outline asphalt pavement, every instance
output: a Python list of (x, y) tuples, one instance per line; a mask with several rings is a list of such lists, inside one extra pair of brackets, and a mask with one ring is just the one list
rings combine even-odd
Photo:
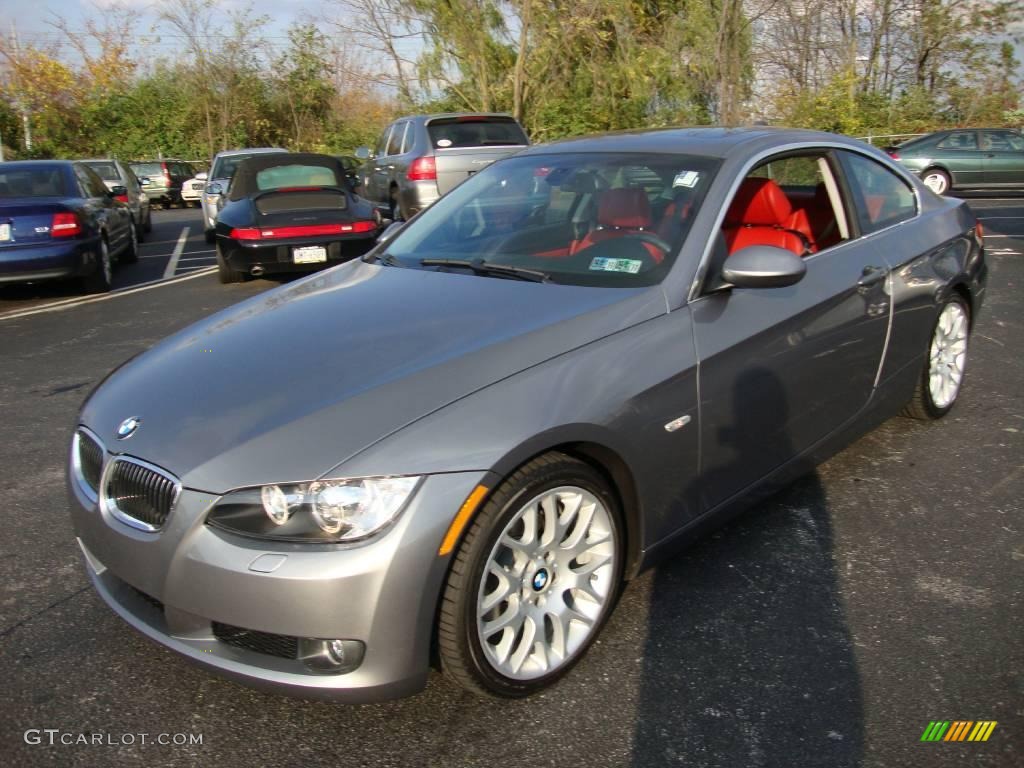
[[(88, 585), (68, 519), (63, 467), (77, 408), (90, 389), (115, 365), (196, 319), (277, 285), (268, 279), (222, 287), (206, 269), (213, 261), (195, 210), (158, 211), (140, 261), (117, 272), (117, 293), (83, 300), (61, 287), (7, 287), (0, 291), (0, 485), (4, 492), (0, 510), (0, 762), (14, 766), (547, 766), (723, 766), (880, 766), (1021, 766), (1024, 752), (1024, 197), (971, 199), (983, 221), (991, 270), (987, 300), (973, 332), (965, 388), (953, 413), (936, 423), (893, 418), (780, 494), (630, 584), (596, 646), (565, 680), (542, 696), (515, 702), (480, 701), (435, 673), (424, 693), (406, 700), (358, 707), (309, 702), (257, 692), (210, 675), (136, 634), (107, 608)], [(985, 743), (922, 743), (922, 732), (934, 720), (991, 720), (999, 723)]]

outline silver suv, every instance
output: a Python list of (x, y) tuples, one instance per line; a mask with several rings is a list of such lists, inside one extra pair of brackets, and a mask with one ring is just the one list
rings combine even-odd
[(463, 180), (495, 161), (528, 147), (529, 141), (523, 129), (512, 116), (501, 114), (469, 114), (447, 113), (441, 114), (403, 117), (390, 124), (381, 135), (374, 151), (364, 146), (356, 150), (356, 157), (364, 161), (360, 173), (362, 197), (390, 206), (391, 218), (408, 219), (431, 204)]
[(247, 148), (242, 149), (223, 151), (219, 153), (214, 157), (204, 191), (200, 196), (206, 242), (212, 244), (215, 240), (214, 229), (222, 195), (227, 189), (238, 163), (256, 154), (287, 152), (287, 150), (279, 148)]

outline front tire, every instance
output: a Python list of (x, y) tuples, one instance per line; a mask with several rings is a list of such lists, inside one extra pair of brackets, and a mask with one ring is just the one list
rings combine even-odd
[(953, 295), (943, 306), (935, 323), (927, 352), (927, 358), (913, 396), (902, 413), (907, 416), (923, 420), (932, 420), (940, 418), (950, 411), (955, 403), (962, 385), (965, 368), (970, 326), (970, 310), (965, 300), (959, 295)]
[(438, 647), (443, 669), (461, 685), (480, 696), (521, 698), (547, 688), (570, 670), (597, 636), (616, 602), (621, 584), (625, 542), (617, 500), (605, 479), (590, 465), (558, 452), (535, 458), (501, 483), (478, 513), (454, 557), (443, 595), (438, 630)]
[(922, 174), (921, 179), (924, 184), (937, 194), (944, 195), (948, 193), (951, 185), (951, 181), (949, 175), (944, 171), (937, 168), (927, 170)]
[(131, 264), (138, 263), (138, 232), (133, 219), (130, 223), (129, 241), (119, 258), (120, 263)]

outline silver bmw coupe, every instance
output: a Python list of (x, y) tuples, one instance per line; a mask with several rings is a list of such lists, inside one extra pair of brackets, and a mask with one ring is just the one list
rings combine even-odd
[(984, 297), (986, 273), (981, 227), (962, 201), (939, 197), (882, 153), (851, 138), (793, 130), (682, 129), (619, 134), (536, 146), (481, 170), (406, 225), (394, 225), (365, 257), (251, 298), (172, 336), (114, 371), (86, 400), (74, 432), (68, 465), (73, 524), (89, 575), (102, 598), (134, 628), (200, 665), (245, 683), (301, 696), (361, 702), (412, 694), (423, 687), (432, 664), (480, 695), (520, 697), (545, 689), (579, 661), (607, 619), (625, 582), (689, 540), (785, 484), (892, 415), (937, 419), (953, 408), (962, 387), (971, 326)]

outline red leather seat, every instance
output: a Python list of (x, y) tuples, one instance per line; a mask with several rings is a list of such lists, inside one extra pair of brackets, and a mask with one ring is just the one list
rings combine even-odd
[[(572, 249), (573, 254), (600, 242), (642, 232), (650, 232), (653, 225), (653, 219), (649, 200), (644, 190), (639, 188), (619, 188), (606, 190), (599, 196), (596, 228), (584, 236)], [(664, 253), (651, 243), (642, 243), (655, 261), (660, 264), (664, 257)]]
[(770, 245), (788, 249), (801, 256), (814, 251), (806, 215), (802, 211), (794, 212), (790, 203), (782, 189), (773, 180), (749, 176), (742, 183), (726, 214), (723, 229), (729, 253), (751, 245)]

